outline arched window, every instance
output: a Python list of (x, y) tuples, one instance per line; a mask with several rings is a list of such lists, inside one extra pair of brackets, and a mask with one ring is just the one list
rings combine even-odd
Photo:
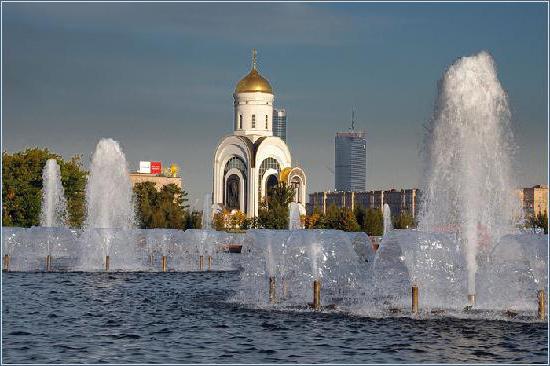
[[(234, 156), (227, 161), (224, 170), (224, 177), (225, 181), (223, 186), (224, 190), (223, 194), (225, 206), (230, 209), (239, 209), (246, 212), (247, 208), (247, 168), (245, 162), (240, 157)], [(234, 174), (227, 175), (231, 169), (235, 168), (242, 174), (243, 179), (242, 183), (243, 187), (242, 192), (240, 188), (241, 181), (238, 175)], [(241, 198), (244, 198), (244, 207), (240, 206)]]
[(299, 177), (296, 176), (292, 178), (291, 183), (292, 188), (293, 186), (294, 192), (294, 202), (298, 203), (302, 203), (301, 200), (301, 181)]
[(256, 125), (256, 118), (254, 114), (252, 116), (252, 128), (254, 129)]
[(264, 159), (261, 164), (259, 170), (259, 181), (260, 183), (258, 187), (258, 197), (262, 197), (261, 196), (262, 189), (261, 184), (263, 177), (267, 170), (272, 169), (276, 170), (277, 172), (277, 176), (280, 172), (280, 166), (277, 160), (273, 158), (269, 157), (269, 158)]
[(239, 129), (242, 129), (242, 125), (243, 117), (242, 115), (239, 115)]
[(224, 177), (230, 169), (235, 168), (240, 171), (243, 175), (245, 178), (247, 171), (246, 166), (244, 162), (240, 157), (234, 156), (228, 160), (225, 166), (224, 173)]

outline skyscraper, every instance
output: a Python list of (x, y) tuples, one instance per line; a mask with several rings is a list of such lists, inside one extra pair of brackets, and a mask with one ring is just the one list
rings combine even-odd
[(335, 190), (340, 191), (365, 191), (366, 187), (366, 132), (362, 131), (355, 131), (353, 130), (346, 132), (337, 132), (335, 139)]
[(279, 137), (286, 143), (286, 124), (287, 126), (286, 110), (284, 109), (274, 109), (273, 112), (273, 135)]

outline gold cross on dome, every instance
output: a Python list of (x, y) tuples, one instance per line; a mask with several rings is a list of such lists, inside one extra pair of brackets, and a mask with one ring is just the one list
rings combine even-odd
[(255, 48), (253, 48), (252, 53), (253, 70), (254, 69), (256, 69), (256, 60), (257, 52)]

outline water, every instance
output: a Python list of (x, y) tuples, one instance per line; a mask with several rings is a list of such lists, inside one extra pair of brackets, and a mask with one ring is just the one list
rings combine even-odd
[(372, 318), (332, 312), (292, 311), (271, 311), (251, 308), (230, 301), (240, 281), (239, 272), (197, 272), (193, 273), (3, 273), (3, 308), (2, 361), (7, 363), (320, 363), (547, 363), (547, 323), (441, 318), (418, 320), (398, 317)]
[(384, 235), (393, 229), (392, 219), (391, 210), (388, 204), (387, 203), (383, 205), (383, 233)]
[(202, 229), (205, 230), (210, 230), (212, 225), (212, 203), (211, 194), (205, 194), (203, 202), (202, 224)]
[(81, 242), (77, 243), (79, 266), (79, 270), (85, 270), (105, 268), (108, 262), (107, 257), (113, 257), (115, 268), (122, 269), (134, 268), (137, 264), (133, 255), (136, 247), (132, 245), (135, 241), (134, 234), (131, 230), (135, 225), (135, 211), (133, 199), (133, 192), (125, 156), (118, 142), (111, 139), (101, 139), (98, 143), (92, 157), (86, 190), (86, 205), (87, 211), (84, 226), (85, 230), (79, 238)]
[(44, 227), (63, 227), (66, 223), (66, 200), (64, 194), (64, 190), (61, 181), (61, 177), (60, 168), (55, 159), (48, 159), (42, 173), (42, 202), (40, 220), (40, 225)]
[(300, 215), (300, 206), (298, 203), (292, 202), (289, 205), (289, 224), (288, 229), (290, 230), (294, 230), (301, 229), (302, 225)]
[(92, 158), (86, 191), (87, 216), (85, 222), (85, 228), (108, 228), (129, 229), (135, 227), (135, 211), (133, 203), (133, 194), (126, 159), (118, 142), (111, 139), (101, 139), (98, 143)]
[(481, 247), (491, 247), (504, 235), (512, 231), (521, 214), (519, 200), (513, 189), (512, 159), (514, 146), (510, 123), (510, 111), (506, 94), (498, 79), (494, 60), (488, 53), (482, 52), (472, 56), (460, 58), (448, 68), (439, 83), (433, 118), (429, 124), (426, 139), (426, 162), (425, 173), (426, 181), (422, 187), (424, 203), (420, 214), (419, 229), (430, 232), (455, 232), (463, 248), (467, 269), (467, 294), (476, 294), (476, 273), (478, 269), (478, 253)]

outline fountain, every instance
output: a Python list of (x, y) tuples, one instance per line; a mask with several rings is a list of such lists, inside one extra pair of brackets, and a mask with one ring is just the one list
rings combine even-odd
[(202, 224), (202, 229), (205, 230), (211, 230), (212, 220), (212, 209), (211, 211), (212, 203), (211, 194), (209, 193), (205, 194), (203, 203)]
[(384, 235), (393, 229), (391, 210), (388, 204), (386, 202), (383, 206), (383, 233)]
[(111, 139), (100, 139), (93, 154), (86, 189), (86, 196), (87, 214), (84, 225), (84, 231), (81, 236), (81, 242), (82, 252), (79, 258), (84, 269), (127, 269), (134, 268), (137, 259), (134, 250), (134, 245), (136, 232), (132, 230), (135, 225), (135, 211), (133, 203), (133, 192), (125, 156), (118, 142)]
[(473, 56), (460, 58), (449, 67), (439, 84), (439, 93), (436, 101), (434, 115), (430, 122), (426, 139), (426, 181), (424, 185), (424, 203), (420, 213), (419, 228), (424, 231), (450, 230), (455, 232), (465, 254), (467, 273), (468, 294), (473, 301), (475, 294), (475, 277), (478, 267), (476, 258), (479, 251), (488, 250), (503, 235), (512, 231), (520, 213), (519, 201), (513, 191), (511, 156), (513, 148), (509, 106), (506, 94), (498, 80), (494, 61), (488, 53), (482, 52)]
[(294, 230), (301, 229), (302, 227), (300, 215), (300, 206), (299, 204), (295, 202), (291, 202), (289, 205), (289, 230)]
[(64, 190), (61, 181), (61, 177), (60, 168), (55, 159), (48, 159), (42, 173), (43, 184), (42, 193), (42, 203), (40, 219), (40, 225), (44, 227), (64, 227), (66, 223), (66, 201), (64, 195)]
[(368, 313), (370, 308), (400, 311), (411, 308), (411, 289), (414, 312), (457, 313), (467, 310), (472, 314), (483, 311), (494, 316), (494, 312), (526, 312), (533, 314), (537, 304), (537, 291), (546, 290), (547, 274), (547, 236), (523, 232), (517, 228), (521, 218), (521, 207), (513, 188), (511, 160), (514, 145), (512, 137), (507, 97), (497, 78), (494, 61), (488, 53), (482, 52), (473, 56), (459, 59), (448, 68), (439, 84), (439, 92), (425, 142), (425, 181), (422, 188), (423, 201), (419, 214), (419, 230), (402, 230), (387, 232), (376, 255), (371, 271), (372, 281), (369, 290), (373, 298), (361, 310)]

